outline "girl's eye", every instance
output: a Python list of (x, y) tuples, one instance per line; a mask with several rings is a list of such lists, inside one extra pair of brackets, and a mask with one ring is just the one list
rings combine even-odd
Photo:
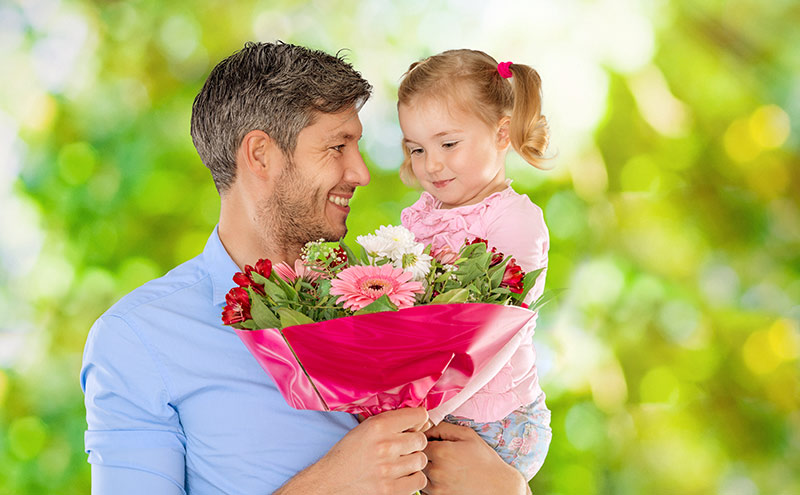
[(454, 141), (456, 142), (446, 142), (442, 144), (442, 147), (446, 149), (449, 149), (455, 147), (458, 143), (458, 141)]
[(423, 150), (420, 148), (413, 148), (408, 150), (410, 155), (421, 154)]

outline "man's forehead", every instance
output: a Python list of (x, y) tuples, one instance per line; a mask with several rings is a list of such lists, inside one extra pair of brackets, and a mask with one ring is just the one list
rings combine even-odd
[(359, 138), (361, 135), (362, 125), (357, 111), (353, 110), (334, 114), (323, 114), (318, 117), (315, 125), (321, 134), (330, 137), (338, 137), (342, 138), (346, 137), (353, 138), (351, 137)]

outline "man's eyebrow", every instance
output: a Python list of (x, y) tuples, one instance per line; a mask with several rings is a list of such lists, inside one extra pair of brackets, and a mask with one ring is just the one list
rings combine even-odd
[(352, 133), (345, 131), (341, 131), (331, 136), (330, 135), (330, 140), (347, 140), (345, 141), (354, 140), (360, 140), (362, 136), (359, 136), (357, 139)]

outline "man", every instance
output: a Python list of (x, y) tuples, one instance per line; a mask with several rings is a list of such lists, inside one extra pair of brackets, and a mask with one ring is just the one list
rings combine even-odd
[(262, 370), (231, 329), (221, 324), (220, 313), (234, 273), (262, 258), (293, 263), (308, 240), (342, 238), (353, 192), (371, 179), (357, 147), (363, 130), (358, 115), (372, 88), (349, 64), (331, 55), (288, 44), (250, 43), (215, 67), (195, 101), (192, 116), (192, 137), (203, 163), (210, 169), (221, 199), (220, 219), (202, 254), (128, 294), (97, 320), (88, 337), (81, 376), (87, 412), (86, 449), (91, 465), (94, 494), (316, 494), (408, 494), (427, 486), (425, 493), (526, 493), (525, 481), (470, 430), (446, 424), (422, 434), (421, 430), (429, 418), (422, 408), (391, 411), (358, 423), (350, 414), (294, 410), (287, 405), (269, 376)]

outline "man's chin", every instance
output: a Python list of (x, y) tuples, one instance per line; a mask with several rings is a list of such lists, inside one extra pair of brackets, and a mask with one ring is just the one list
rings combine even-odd
[(323, 231), (319, 231), (317, 235), (315, 235), (313, 239), (308, 239), (307, 242), (311, 242), (318, 241), (321, 239), (325, 241), (332, 242), (338, 241), (343, 238), (347, 232), (347, 226), (343, 226), (340, 228), (333, 228), (329, 227)]
[(326, 239), (329, 241), (338, 241), (343, 238), (344, 238), (347, 232), (347, 228), (348, 227), (344, 226), (342, 228), (335, 231), (331, 231), (328, 238)]

